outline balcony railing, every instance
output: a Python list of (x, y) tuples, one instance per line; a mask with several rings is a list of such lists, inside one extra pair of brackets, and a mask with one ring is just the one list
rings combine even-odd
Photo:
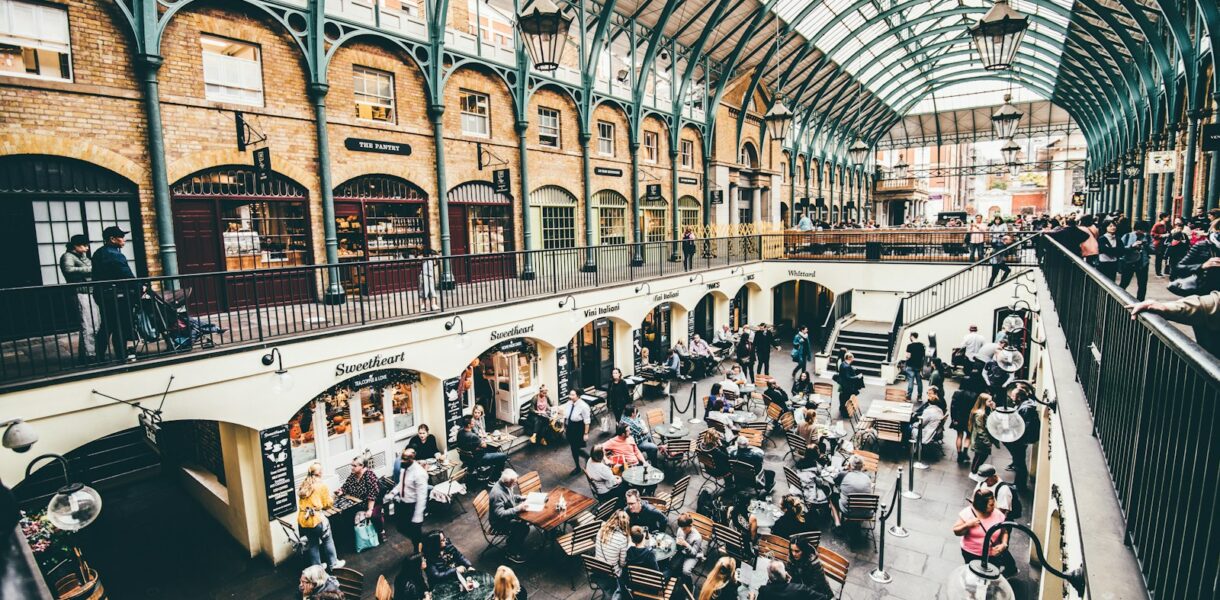
[(1136, 555), (1149, 591), (1157, 598), (1214, 598), (1220, 569), (1220, 545), (1216, 539), (1220, 517), (1211, 502), (1220, 494), (1217, 459), (1220, 448), (1220, 363), (1160, 316), (1146, 316), (1133, 320), (1124, 306), (1135, 298), (1048, 237), (1042, 269), (1093, 417), (1093, 433), (1102, 447), (1125, 521), (1125, 538)]
[[(683, 271), (683, 263), (668, 260), (676, 249), (674, 241), (652, 243), (431, 258), (437, 291), (434, 304), (420, 293), (425, 260), (380, 261), (137, 279), (119, 282), (0, 289), (0, 389), (29, 385), (43, 378), (87, 374), (126, 364), (111, 348), (100, 361), (83, 356), (80, 331), (96, 332), (108, 322), (119, 323), (121, 347), (136, 347), (129, 355), (146, 362), (241, 347), (367, 324), (407, 320), (459, 309), (501, 304), (674, 275)], [(763, 260), (818, 259), (845, 261), (875, 260), (863, 244), (876, 244), (884, 260), (966, 263), (967, 254), (946, 246), (946, 239), (963, 240), (958, 232), (902, 229), (859, 232), (782, 233), (699, 239), (692, 270), (705, 270)], [(441, 280), (445, 269), (453, 278), (451, 287)], [(583, 268), (592, 261), (597, 270)]]

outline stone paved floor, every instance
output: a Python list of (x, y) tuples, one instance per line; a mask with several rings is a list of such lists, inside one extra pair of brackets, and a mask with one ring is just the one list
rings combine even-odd
[[(165, 487), (168, 498), (115, 498), (114, 507), (131, 501), (132, 521), (158, 527), (160, 515), (140, 517), (141, 512), (177, 506), (163, 522), (173, 524), (189, 518), (203, 535), (174, 526), (165, 533), (167, 547), (153, 544), (125, 547), (130, 541), (112, 539), (106, 544), (115, 550), (95, 561), (114, 598), (294, 598), (299, 565), (291, 562), (274, 569), (263, 560), (245, 558), (238, 547), (185, 496)], [(961, 564), (958, 542), (949, 529), (974, 484), (952, 458), (952, 437), (946, 444), (950, 457), (924, 456), (931, 468), (917, 472), (914, 487), (924, 498), (904, 501), (903, 525), (911, 534), (905, 538), (886, 537), (886, 568), (894, 580), (886, 586), (873, 582), (867, 575), (877, 566), (878, 554), (868, 539), (850, 532), (824, 530), (823, 544), (847, 557), (852, 564), (843, 597), (852, 600), (890, 599), (927, 600), (938, 598), (949, 573)], [(561, 563), (549, 555), (534, 555), (529, 562), (517, 569), (532, 600), (586, 599), (592, 597), (579, 566)], [(519, 471), (539, 470), (545, 490), (560, 483), (582, 492), (588, 489), (582, 475), (570, 476), (573, 465), (565, 446), (544, 448), (526, 448), (510, 458)], [(451, 517), (429, 517), (426, 528), (442, 528), (479, 569), (493, 571), (503, 561), (499, 550), (487, 550), (473, 511)], [(368, 582), (367, 599), (379, 574), (392, 580), (408, 542), (391, 529), (389, 544), (358, 555), (340, 553), (349, 566), (364, 573)], [(883, 500), (891, 497), (898, 465), (907, 463), (906, 449), (883, 449), (877, 489)], [(1034, 598), (1029, 562), (1021, 559), (1028, 551), (1026, 541), (1017, 539), (1013, 551), (1022, 572), (1015, 584), (1021, 599)], [(783, 494), (787, 488), (781, 471), (786, 445), (774, 435), (775, 447), (767, 447), (767, 468), (777, 471), (776, 493)], [(789, 385), (791, 366), (786, 350), (775, 351), (772, 371), (785, 386)], [(200, 546), (189, 552), (162, 552), (161, 548), (175, 548), (186, 539), (196, 540)], [(158, 532), (113, 529), (112, 536), (157, 536)], [(883, 394), (880, 384), (871, 384), (861, 396), (866, 402)], [(693, 509), (700, 477), (694, 475), (686, 507)], [(1002, 469), (1009, 459), (1002, 448), (993, 455), (992, 462)], [(675, 389), (680, 404), (690, 395), (688, 383)], [(668, 403), (655, 399), (647, 407), (668, 409)], [(705, 393), (710, 381), (699, 383), (698, 392)], [(568, 575), (575, 575), (575, 590), (569, 586)]]

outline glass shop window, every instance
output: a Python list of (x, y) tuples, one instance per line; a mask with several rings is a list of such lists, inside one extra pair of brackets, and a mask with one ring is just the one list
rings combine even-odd
[(400, 432), (414, 429), (416, 425), (413, 390), (412, 386), (405, 384), (397, 384), (386, 389), (386, 393), (390, 398), (391, 408), (393, 415), (393, 428), (395, 432)]
[(67, 9), (57, 6), (10, 0), (0, 0), (0, 75), (55, 80), (71, 80), (71, 44)]
[(222, 213), (223, 241), (227, 270), (234, 270), (296, 266), (308, 264), (309, 230), (308, 217), (305, 204), (301, 202), (261, 202), (227, 201), (222, 203)]
[(318, 446), (315, 434), (315, 403), (311, 401), (290, 419), (288, 425), (294, 466), (302, 466), (316, 461), (318, 457)]
[(332, 456), (352, 450), (354, 446), (351, 415), (349, 413), (349, 391), (341, 390), (323, 399), (321, 407), (324, 411), (324, 423), (326, 428), (328, 452)]
[(363, 388), (359, 391), (360, 399), (360, 412), (362, 427), (362, 443), (367, 444), (374, 441), (384, 439), (386, 435), (384, 408), (380, 389)]

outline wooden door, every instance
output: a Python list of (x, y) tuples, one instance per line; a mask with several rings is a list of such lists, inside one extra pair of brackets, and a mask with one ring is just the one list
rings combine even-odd
[[(184, 275), (199, 273), (212, 273), (224, 270), (219, 241), (219, 234), (214, 202), (209, 200), (178, 200), (173, 203), (174, 223), (180, 273)], [(189, 306), (192, 313), (213, 313), (225, 308), (224, 288), (218, 278), (187, 278), (183, 287), (191, 289)]]
[[(467, 255), (470, 250), (467, 211), (466, 206), (450, 204), (448, 209), (449, 213), (450, 245), (450, 254), (454, 256)], [(466, 283), (470, 281), (470, 271), (467, 258), (451, 261), (451, 267), (455, 281)], [(438, 278), (441, 273), (437, 273)]]

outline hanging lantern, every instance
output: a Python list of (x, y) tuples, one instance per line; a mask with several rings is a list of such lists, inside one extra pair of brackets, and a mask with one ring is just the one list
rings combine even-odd
[(1023, 419), (1018, 413), (1016, 407), (997, 407), (991, 412), (986, 421), (987, 430), (995, 439), (1001, 442), (1010, 443), (1021, 439), (1025, 431), (1025, 424)]
[(1024, 114), (1011, 103), (1011, 94), (1006, 94), (1004, 98), (1005, 102), (992, 116), (993, 131), (998, 139), (1011, 139), (1015, 134), (1021, 118)]
[(857, 166), (863, 166), (867, 159), (869, 152), (869, 147), (862, 140), (858, 140), (849, 148), (849, 156), (852, 162)]
[(573, 18), (564, 14), (551, 0), (535, 0), (531, 11), (518, 15), (517, 26), (525, 46), (536, 69), (540, 71), (553, 71), (558, 68), (567, 42), (566, 38)]
[(989, 71), (1006, 70), (1010, 69), (1014, 61), (1019, 46), (1028, 27), (1028, 18), (1010, 7), (1007, 0), (998, 0), (982, 19), (968, 30), (980, 55), (984, 68)]
[(793, 114), (785, 105), (781, 98), (776, 100), (764, 117), (769, 135), (776, 141), (781, 141), (785, 139), (793, 120)]
[(1012, 166), (1020, 164), (1018, 156), (1021, 149), (1019, 145), (1009, 138), (1001, 149), (1002, 156), (1006, 164), (1011, 167)]

